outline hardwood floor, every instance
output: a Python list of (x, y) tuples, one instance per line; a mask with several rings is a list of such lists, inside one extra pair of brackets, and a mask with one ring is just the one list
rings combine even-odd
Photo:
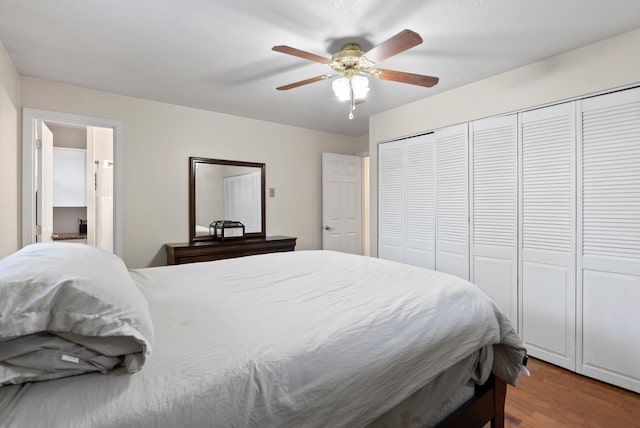
[(507, 390), (505, 428), (545, 427), (616, 428), (640, 428), (640, 395), (571, 372), (566, 370), (531, 358), (527, 366), (531, 372), (531, 378), (520, 377), (517, 388), (509, 386)]

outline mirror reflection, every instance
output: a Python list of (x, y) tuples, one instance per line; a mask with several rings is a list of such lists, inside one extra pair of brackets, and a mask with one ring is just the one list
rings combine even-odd
[(243, 223), (245, 236), (264, 236), (264, 164), (199, 158), (191, 158), (191, 211), (190, 215), (191, 223), (190, 240), (200, 240), (213, 239), (214, 230), (212, 223), (223, 220)]

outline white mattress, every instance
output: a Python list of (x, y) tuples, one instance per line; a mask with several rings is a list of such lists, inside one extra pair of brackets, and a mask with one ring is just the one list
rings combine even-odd
[[(467, 358), (475, 359), (465, 375), (481, 381), (488, 377), (492, 360), (491, 344), (505, 341), (517, 345), (520, 341), (496, 306), (475, 286), (453, 276), (376, 259), (322, 251), (299, 251), (193, 264), (131, 271), (148, 302), (155, 330), (154, 349), (142, 371), (135, 374), (91, 374), (44, 382), (0, 388), (0, 423), (13, 427), (33, 426), (43, 423), (50, 427), (268, 427), (365, 426), (426, 385), (447, 368)], [(507, 347), (516, 362), (524, 352), (519, 346)], [(517, 364), (509, 370), (517, 373)]]

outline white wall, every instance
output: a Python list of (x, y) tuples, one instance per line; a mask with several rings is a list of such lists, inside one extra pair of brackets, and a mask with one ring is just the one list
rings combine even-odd
[(355, 145), (354, 147), (356, 151), (355, 153), (362, 154), (360, 153), (368, 152), (369, 148), (369, 135), (367, 134), (368, 135), (363, 135), (355, 138), (355, 142), (354, 140)]
[(78, 219), (87, 220), (87, 211), (86, 207), (53, 207), (53, 233), (79, 233), (79, 226)]
[(640, 83), (640, 29), (572, 51), (523, 67), (372, 116), (369, 124), (371, 231), (371, 243), (372, 255), (377, 255), (377, 145), (382, 142), (416, 134), (455, 124), (519, 110), (633, 84)]
[(5, 256), (17, 250), (20, 246), (21, 217), (20, 208), (21, 204), (20, 193), (20, 166), (21, 158), (18, 144), (21, 119), (20, 114), (20, 79), (14, 64), (9, 57), (1, 41), (0, 42), (0, 258)]
[(53, 147), (61, 147), (83, 149), (87, 149), (87, 137), (86, 128), (72, 127), (51, 123), (44, 122), (53, 134)]
[(164, 264), (166, 259), (163, 243), (188, 241), (188, 157), (194, 156), (266, 163), (266, 186), (276, 188), (276, 197), (266, 199), (267, 235), (286, 235), (298, 237), (297, 249), (316, 249), (321, 247), (321, 153), (325, 151), (350, 154), (355, 153), (353, 138), (223, 114), (128, 97), (30, 78), (21, 78), (21, 103), (25, 107), (122, 120), (124, 130), (123, 168), (124, 182), (124, 260), (130, 268)]

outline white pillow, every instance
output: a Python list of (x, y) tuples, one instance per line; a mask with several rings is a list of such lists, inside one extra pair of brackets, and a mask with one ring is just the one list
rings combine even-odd
[(50, 379), (93, 371), (108, 372), (122, 365), (130, 373), (140, 370), (151, 351), (153, 329), (147, 302), (130, 276), (124, 262), (115, 255), (91, 246), (72, 243), (41, 243), (30, 245), (0, 261), (0, 385)]

